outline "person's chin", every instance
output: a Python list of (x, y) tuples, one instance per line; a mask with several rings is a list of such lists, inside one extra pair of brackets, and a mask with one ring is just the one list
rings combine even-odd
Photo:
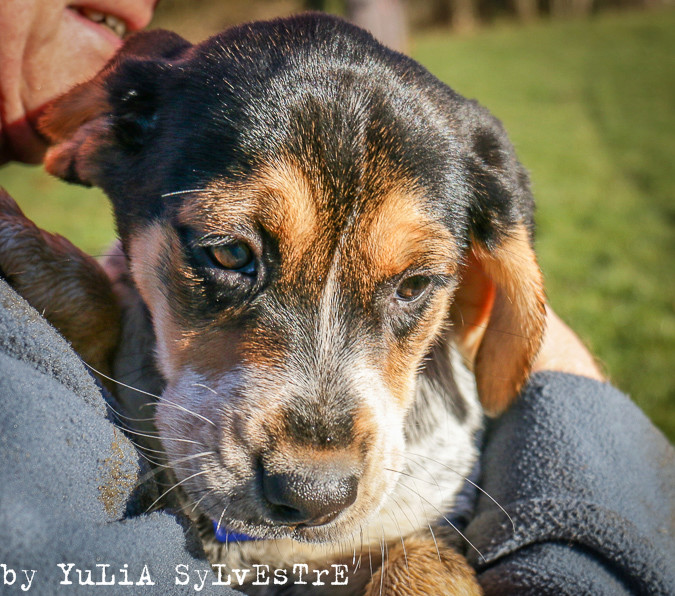
[(6, 161), (13, 160), (31, 164), (37, 164), (41, 163), (48, 145), (37, 132), (31, 123), (32, 118), (29, 116), (4, 125), (2, 130), (4, 138), (3, 141), (2, 153), (0, 153), (0, 163)]

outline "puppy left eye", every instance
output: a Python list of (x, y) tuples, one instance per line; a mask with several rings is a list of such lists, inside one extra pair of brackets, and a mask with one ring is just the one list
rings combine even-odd
[(257, 268), (255, 256), (251, 248), (245, 242), (234, 242), (232, 243), (207, 247), (206, 251), (214, 264), (223, 269), (249, 275), (255, 275)]
[(431, 281), (429, 277), (418, 275), (414, 275), (402, 280), (396, 291), (396, 298), (403, 302), (413, 302), (422, 296), (429, 286)]

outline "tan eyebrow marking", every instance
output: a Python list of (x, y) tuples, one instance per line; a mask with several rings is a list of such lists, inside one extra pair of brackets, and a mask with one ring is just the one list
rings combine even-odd
[(403, 187), (391, 189), (371, 211), (366, 213), (359, 225), (357, 242), (361, 245), (365, 262), (364, 267), (370, 277), (381, 280), (400, 274), (412, 266), (427, 268), (450, 276), (456, 271), (459, 257), (455, 240), (450, 231), (424, 211), (420, 195)]

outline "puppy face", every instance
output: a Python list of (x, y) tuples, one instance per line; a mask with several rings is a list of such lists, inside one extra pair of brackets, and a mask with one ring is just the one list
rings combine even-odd
[[(184, 484), (189, 493), (200, 496), (212, 489), (200, 505), (216, 521), (225, 506), (228, 525), (242, 532), (288, 534), (281, 518), (294, 523), (297, 509), (310, 519), (292, 528), (294, 537), (321, 538), (350, 529), (379, 507), (396, 480), (404, 445), (404, 420), (412, 402), (418, 369), (445, 320), (460, 255), (448, 230), (424, 212), (424, 200), (402, 180), (392, 180), (377, 193), (361, 197), (336, 211), (333, 195), (288, 158), (250, 175), (241, 183), (215, 179), (208, 188), (183, 198), (173, 217), (140, 229), (129, 241), (133, 276), (151, 312), (158, 340), (159, 362), (168, 383), (164, 398), (185, 408), (159, 407), (157, 421), (171, 461), (183, 461), (184, 478), (199, 473)], [(276, 478), (325, 495), (325, 507), (306, 503), (294, 491), (275, 491)], [(190, 456), (215, 446), (217, 453), (189, 460)], [(312, 525), (339, 512), (348, 505), (332, 524)]]
[[(478, 106), (459, 97), (410, 60), (383, 48), (365, 33), (338, 20), (314, 15), (233, 29), (194, 47), (166, 32), (137, 36), (94, 82), (75, 89), (49, 113), (44, 129), (54, 142), (47, 166), (62, 177), (102, 186), (111, 198), (135, 282), (151, 314), (157, 339), (158, 361), (168, 385), (158, 407), (157, 422), (164, 448), (182, 486), (204, 515), (235, 531), (268, 538), (290, 537), (305, 541), (339, 540), (355, 531), (382, 506), (398, 480), (409, 441), (418, 432), (410, 416), (418, 401), (421, 375), (426, 375), (433, 348), (449, 338), (446, 328), (454, 321), (454, 339), (473, 362), (482, 401), (492, 411), (503, 409), (522, 383), (540, 341), (543, 324), (543, 290), (530, 244), (532, 204), (524, 174), (497, 122)], [(488, 282), (468, 284), (477, 268)]]

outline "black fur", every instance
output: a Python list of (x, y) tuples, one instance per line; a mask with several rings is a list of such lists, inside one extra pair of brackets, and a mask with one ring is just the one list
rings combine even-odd
[[(320, 14), (308, 14), (286, 19), (240, 25), (193, 46), (173, 33), (157, 31), (130, 39), (105, 82), (112, 113), (113, 142), (100, 148), (103, 189), (111, 197), (123, 243), (136, 227), (167, 213), (171, 216), (183, 202), (179, 191), (204, 188), (216, 180), (243, 180), (257, 165), (272, 162), (277, 155), (291, 154), (310, 178), (320, 180), (328, 198), (322, 207), (331, 215), (326, 236), (336, 238), (353, 218), (373, 208), (370, 202), (393, 175), (411, 181), (425, 201), (424, 207), (447, 226), (463, 253), (476, 240), (492, 251), (518, 222), (532, 232), (533, 202), (527, 177), (499, 121), (477, 102), (461, 97), (414, 61), (377, 43), (368, 33), (340, 19)], [(232, 313), (263, 290), (279, 266), (275, 244), (267, 239), (256, 286), (229, 285), (213, 279), (194, 233), (177, 228), (186, 260), (196, 274), (192, 279), (170, 279), (168, 262), (165, 284), (184, 320), (213, 321), (224, 309)], [(268, 339), (278, 345), (292, 345), (292, 351), (311, 354), (314, 346), (304, 344), (298, 321), (313, 321), (311, 300), (307, 311), (302, 292), (286, 296), (273, 291), (259, 298), (245, 313), (252, 326), (261, 318), (266, 320)], [(349, 319), (360, 323), (348, 332), (344, 347), (369, 330), (387, 324), (402, 343), (414, 329), (420, 313), (401, 313), (382, 322), (382, 304), (364, 305), (349, 299), (349, 283), (344, 283), (346, 308), (351, 308)], [(431, 353), (425, 372), (431, 383), (446, 396), (446, 408), (461, 421), (467, 410), (458, 395), (447, 360)], [(287, 422), (299, 440), (306, 434), (290, 412)], [(235, 324), (242, 329), (248, 323), (240, 317)], [(316, 276), (313, 262), (304, 269)], [(381, 294), (391, 296), (391, 287)]]
[(413, 181), (428, 199), (428, 209), (441, 215), (454, 236), (467, 244), (471, 235), (492, 248), (517, 221), (531, 228), (533, 206), (527, 178), (500, 123), (482, 107), (459, 96), (414, 61), (377, 43), (369, 34), (335, 17), (310, 14), (287, 19), (253, 24), (230, 29), (194, 47), (170, 32), (155, 32), (155, 42), (161, 49), (158, 57), (124, 59), (108, 81), (116, 138), (115, 159), (106, 159), (106, 191), (113, 201), (123, 239), (135, 223), (171, 209), (181, 198), (161, 196), (166, 193), (201, 187), (216, 178), (235, 179), (245, 176), (257, 164), (288, 150), (341, 201), (335, 202), (335, 226), (342, 226), (353, 209), (368, 209), (358, 201), (383, 182), (368, 165), (373, 158)]

